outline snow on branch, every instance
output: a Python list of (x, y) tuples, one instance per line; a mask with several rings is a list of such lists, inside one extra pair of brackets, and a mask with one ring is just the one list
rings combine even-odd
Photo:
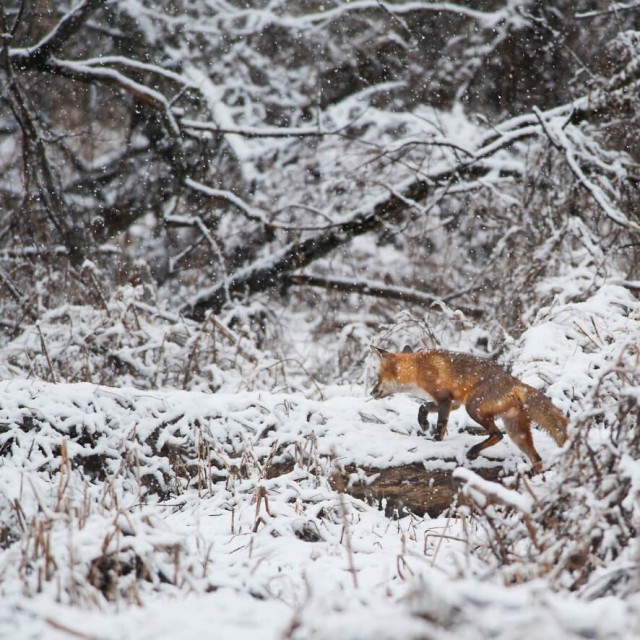
[(91, 67), (101, 67), (109, 65), (118, 65), (139, 71), (150, 72), (166, 78), (172, 81), (192, 89), (197, 89), (196, 85), (188, 80), (184, 75), (177, 73), (158, 65), (144, 62), (120, 55), (107, 55), (98, 57), (82, 60), (83, 65)]
[(173, 151), (172, 158), (180, 176), (185, 176), (185, 160), (181, 142), (182, 133), (173, 113), (168, 99), (163, 93), (142, 83), (135, 81), (117, 70), (110, 68), (96, 67), (85, 63), (66, 60), (52, 59), (45, 64), (47, 69), (64, 76), (86, 83), (97, 81), (115, 86), (132, 95), (137, 99), (158, 111), (168, 134), (172, 142)]
[(277, 289), (284, 286), (290, 273), (324, 256), (358, 236), (377, 229), (384, 223), (399, 219), (404, 213), (406, 206), (405, 199), (420, 200), (426, 197), (429, 189), (426, 183), (421, 180), (411, 183), (401, 190), (402, 197), (395, 195), (380, 199), (373, 208), (365, 207), (355, 212), (350, 218), (343, 222), (316, 233), (302, 240), (290, 243), (269, 257), (261, 259), (238, 271), (211, 288), (202, 292), (193, 298), (182, 307), (181, 311), (193, 319), (202, 320), (207, 309), (220, 310), (228, 300), (229, 295), (250, 295), (270, 289)]
[(611, 165), (607, 164), (602, 152), (599, 157), (587, 153), (579, 146), (584, 141), (581, 133), (574, 125), (559, 122), (557, 118), (546, 120), (540, 110), (534, 109), (535, 113), (545, 134), (556, 148), (563, 152), (569, 167), (580, 183), (584, 186), (606, 215), (617, 224), (635, 232), (640, 232), (640, 225), (631, 221), (616, 207), (600, 185), (588, 178), (581, 164), (581, 160), (587, 164), (595, 165), (599, 171), (615, 172), (619, 167), (615, 164)]
[(224, 201), (230, 204), (250, 220), (266, 225), (270, 225), (264, 213), (246, 203), (246, 202), (228, 190), (215, 189), (208, 186), (188, 177), (185, 181), (186, 186), (204, 195), (216, 200)]
[(324, 131), (320, 128), (316, 127), (252, 127), (246, 126), (230, 128), (221, 127), (217, 123), (197, 121), (193, 119), (183, 118), (180, 121), (185, 130), (204, 132), (225, 135), (238, 135), (248, 139), (257, 138), (291, 138), (320, 137), (330, 135), (335, 135), (338, 131)]
[(454, 471), (453, 478), (463, 483), (463, 491), (467, 495), (477, 504), (483, 506), (491, 504), (497, 504), (510, 507), (524, 514), (530, 514), (532, 510), (534, 503), (533, 497), (508, 488), (495, 482), (488, 481), (469, 469), (459, 467)]
[[(186, 17), (172, 20), (181, 23), (186, 29), (208, 33), (230, 30), (237, 34), (255, 33), (271, 25), (276, 25), (293, 29), (318, 29), (331, 23), (348, 18), (355, 14), (376, 11), (395, 16), (412, 13), (423, 12), (455, 15), (474, 21), (482, 28), (490, 29), (508, 20), (524, 20), (516, 10), (515, 2), (508, 2), (506, 7), (493, 11), (481, 11), (453, 2), (432, 2), (428, 3), (412, 1), (402, 2), (382, 2), (378, 0), (356, 0), (350, 2), (338, 3), (334, 6), (296, 15), (284, 14), (267, 6), (261, 11), (232, 7), (226, 3), (218, 3), (218, 13), (209, 20), (195, 24)], [(162, 17), (154, 14), (156, 18)]]
[(640, 2), (621, 3), (615, 2), (610, 4), (606, 9), (595, 9), (578, 13), (575, 14), (575, 19), (580, 20), (591, 19), (610, 14), (614, 16), (618, 13), (640, 9)]

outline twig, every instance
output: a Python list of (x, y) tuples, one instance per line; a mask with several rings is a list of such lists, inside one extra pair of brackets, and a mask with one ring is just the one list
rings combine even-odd
[(48, 364), (52, 381), (53, 383), (57, 382), (52, 362), (49, 355), (46, 345), (43, 333), (42, 333), (39, 321), (36, 321), (36, 328), (39, 334), (42, 349)]
[(271, 517), (271, 513), (269, 508), (268, 497), (267, 491), (263, 485), (260, 485), (257, 489), (255, 494), (256, 500), (256, 507), (254, 524), (252, 530), (253, 533), (256, 533), (260, 524), (266, 524), (265, 520), (260, 514), (260, 508), (263, 500), (265, 505), (265, 510), (268, 516)]
[(432, 568), (434, 566), (440, 550), (445, 538), (448, 538), (448, 536), (445, 536), (445, 531), (449, 530), (451, 519), (451, 510), (448, 515), (447, 520), (439, 538), (438, 543), (433, 556), (431, 564)]
[(79, 638), (83, 640), (100, 640), (100, 637), (77, 630), (70, 627), (49, 617), (44, 618), (44, 620), (50, 626), (57, 630), (68, 634), (74, 637)]
[[(264, 213), (254, 207), (252, 207), (230, 191), (222, 189), (215, 189), (188, 177), (185, 181), (185, 186), (201, 194), (214, 199), (224, 201), (233, 206), (249, 219), (267, 226), (269, 223)], [(197, 223), (198, 218), (193, 218), (194, 222), (190, 222), (191, 218), (180, 217), (181, 224), (197, 224), (201, 227), (202, 223)], [(204, 234), (206, 230), (201, 230)]]
[(351, 573), (353, 582), (354, 588), (358, 589), (358, 582), (357, 573), (353, 557), (353, 550), (352, 548), (350, 531), (348, 523), (345, 499), (343, 493), (339, 493), (338, 495), (342, 519), (343, 521), (341, 543), (344, 539), (344, 543), (347, 553), (349, 568), (349, 572)]
[(592, 10), (574, 14), (576, 20), (592, 19), (603, 15), (620, 13), (626, 11), (631, 11), (640, 9), (640, 2), (633, 2), (628, 4), (616, 3), (612, 3), (610, 7), (600, 10)]
[(12, 51), (12, 57), (16, 58), (22, 67), (37, 66), (61, 49), (64, 45), (87, 21), (96, 10), (107, 3), (107, 0), (83, 0), (63, 17), (57, 25), (34, 47)]
[(196, 131), (204, 131), (222, 135), (238, 135), (248, 139), (257, 138), (283, 138), (324, 137), (339, 134), (341, 130), (325, 131), (319, 128), (283, 128), (273, 127), (253, 128), (249, 127), (235, 128), (230, 128), (222, 127), (215, 123), (198, 121), (184, 118), (179, 120), (184, 128)]

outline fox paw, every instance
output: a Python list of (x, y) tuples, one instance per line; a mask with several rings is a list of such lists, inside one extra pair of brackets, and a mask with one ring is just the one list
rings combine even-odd
[(478, 456), (480, 452), (480, 451), (475, 448), (477, 447), (473, 447), (467, 451), (466, 455), (467, 459), (471, 460), (475, 460)]

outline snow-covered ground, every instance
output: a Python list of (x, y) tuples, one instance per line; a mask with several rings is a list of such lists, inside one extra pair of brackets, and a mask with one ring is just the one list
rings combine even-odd
[[(475, 436), (456, 432), (455, 423), (465, 421), (458, 411), (449, 437), (439, 444), (414, 433), (415, 404), (408, 397), (369, 402), (361, 389), (334, 388), (324, 401), (260, 392), (215, 395), (192, 392), (145, 392), (88, 385), (54, 385), (14, 380), (0, 385), (3, 462), (0, 475), (5, 536), (21, 535), (0, 554), (1, 593), (0, 634), (14, 638), (202, 638), (452, 638), (632, 637), (639, 631), (638, 600), (604, 599), (595, 603), (549, 593), (542, 584), (506, 588), (489, 577), (469, 578), (478, 569), (466, 546), (464, 525), (459, 519), (408, 516), (392, 521), (380, 510), (332, 490), (327, 480), (333, 467), (352, 462), (365, 467), (383, 467), (419, 461), (438, 452), (434, 465), (465, 464), (464, 453)], [(515, 447), (503, 441), (492, 454), (514, 468), (524, 464)], [(535, 439), (544, 455), (552, 455), (554, 446), (538, 431)], [(271, 478), (269, 464), (293, 462), (291, 470)], [(192, 454), (196, 468), (181, 476), (181, 463)], [(211, 473), (204, 463), (204, 446), (216, 468)]]
[[(464, 454), (479, 438), (463, 428), (470, 423), (463, 409), (452, 414), (448, 436), (438, 443), (417, 431), (415, 399), (401, 395), (373, 401), (362, 384), (315, 387), (310, 394), (222, 388), (218, 393), (44, 382), (14, 376), (0, 383), (0, 636), (10, 638), (426, 638), (634, 638), (640, 635), (640, 597), (630, 581), (637, 580), (637, 549), (615, 549), (620, 530), (613, 525), (603, 539), (616, 553), (598, 561), (599, 584), (612, 585), (618, 572), (630, 585), (621, 596), (593, 585), (571, 592), (540, 577), (509, 585), (504, 580), (518, 581), (517, 567), (508, 575), (477, 546), (491, 543), (466, 508), (435, 518), (405, 513), (398, 519), (388, 518), (382, 504), (367, 504), (332, 487), (332, 474), (354, 467), (353, 482), (373, 480), (362, 471), (416, 464), (448, 473), (462, 466), (459, 479), (486, 492), (486, 482), (474, 473), (499, 462), (508, 474), (526, 470), (529, 464), (507, 438), (472, 462)], [(586, 435), (593, 450), (611, 445), (617, 398), (633, 397), (633, 339), (639, 336), (637, 303), (625, 288), (606, 284), (583, 302), (561, 302), (542, 313), (512, 349), (515, 374), (539, 387), (572, 419), (572, 429), (591, 422)], [(526, 514), (538, 500), (549, 502), (558, 488), (560, 461), (568, 454), (537, 429), (533, 436), (547, 468), (545, 473), (503, 491), (498, 500)], [(623, 454), (624, 469), (612, 471), (630, 482), (623, 507), (634, 519), (640, 492), (638, 462)], [(58, 327), (49, 355), (56, 361), (63, 354), (64, 334)], [(30, 358), (25, 336), (4, 351)], [(608, 400), (595, 411), (588, 401), (595, 389)]]

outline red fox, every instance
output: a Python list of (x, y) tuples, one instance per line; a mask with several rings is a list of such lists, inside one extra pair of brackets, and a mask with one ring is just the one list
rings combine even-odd
[(434, 438), (441, 441), (446, 432), (450, 410), (465, 404), (467, 413), (488, 432), (490, 436), (466, 452), (469, 459), (475, 459), (481, 451), (499, 442), (503, 436), (494, 420), (501, 417), (511, 439), (530, 459), (534, 474), (541, 471), (542, 461), (533, 444), (530, 422), (536, 422), (545, 429), (561, 447), (566, 441), (568, 419), (541, 392), (513, 377), (496, 364), (473, 355), (440, 350), (412, 353), (408, 346), (402, 353), (391, 353), (372, 346), (380, 361), (377, 383), (372, 391), (372, 397), (381, 398), (397, 392), (416, 392), (434, 399), (420, 406), (417, 420), (424, 430), (428, 430), (428, 413), (438, 411), (437, 422)]

